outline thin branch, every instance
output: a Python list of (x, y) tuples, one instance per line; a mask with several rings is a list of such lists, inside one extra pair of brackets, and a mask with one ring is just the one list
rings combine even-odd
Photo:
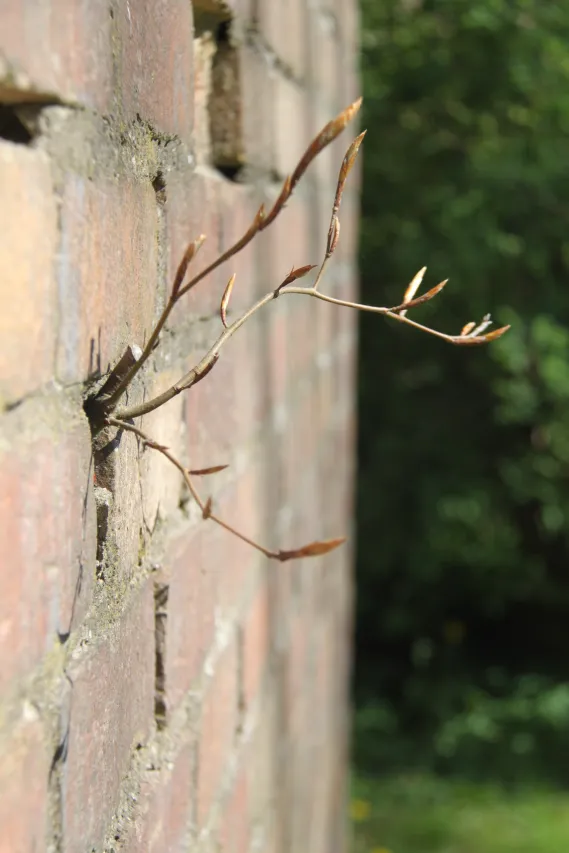
[(311, 143), (298, 163), (291, 177), (286, 178), (281, 192), (270, 213), (266, 215), (262, 204), (251, 225), (242, 237), (182, 287), (182, 282), (188, 266), (205, 239), (205, 235), (201, 235), (198, 239), (189, 245), (178, 268), (170, 296), (155, 327), (152, 332), (141, 356), (119, 383), (110, 396), (104, 400), (103, 409), (107, 413), (113, 410), (121, 397), (152, 353), (161, 331), (177, 301), (192, 289), (219, 266), (245, 248), (258, 233), (266, 228), (273, 222), (284, 207), (299, 180), (315, 157), (340, 134), (360, 109), (362, 100), (360, 97), (341, 112), (323, 128)]
[[(309, 287), (294, 287), (283, 284), (260, 299), (239, 318), (226, 328), (200, 362), (174, 385), (157, 397), (135, 406), (125, 408), (117, 412), (117, 417), (123, 420), (139, 417), (156, 409), (183, 391), (190, 388), (203, 378), (214, 367), (222, 348), (237, 330), (265, 305), (278, 296), (289, 294), (310, 296), (331, 304), (371, 313), (379, 314), (396, 320), (454, 345), (468, 346), (485, 344), (502, 336), (511, 326), (505, 326), (483, 335), (478, 333), (486, 328), (489, 321), (485, 320), (468, 335), (450, 335), (414, 321), (402, 311), (403, 307), (407, 310), (435, 297), (446, 284), (445, 280), (417, 299), (397, 306), (389, 307), (368, 305), (335, 298), (318, 291), (315, 286)], [(300, 270), (308, 270), (310, 267), (304, 267)], [(293, 275), (294, 269), (288, 278)]]
[[(165, 456), (181, 473), (192, 497), (200, 508), (203, 520), (211, 520), (244, 542), (262, 553), (268, 558), (283, 562), (304, 557), (323, 555), (336, 548), (345, 541), (345, 537), (328, 540), (312, 542), (297, 549), (272, 551), (242, 533), (230, 524), (212, 512), (212, 501), (211, 497), (204, 501), (197, 490), (192, 480), (191, 471), (187, 468), (172, 454), (168, 448), (152, 439), (139, 428), (121, 419), (110, 416), (105, 419), (107, 424), (135, 434), (143, 442), (143, 446), (153, 449)], [(211, 473), (213, 469), (203, 469)]]

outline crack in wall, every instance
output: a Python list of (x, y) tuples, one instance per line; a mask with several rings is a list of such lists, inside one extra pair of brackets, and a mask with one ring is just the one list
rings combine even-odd
[(155, 703), (154, 710), (155, 720), (158, 731), (164, 730), (167, 721), (166, 674), (165, 676), (167, 626), (168, 612), (169, 584), (154, 582), (155, 629)]

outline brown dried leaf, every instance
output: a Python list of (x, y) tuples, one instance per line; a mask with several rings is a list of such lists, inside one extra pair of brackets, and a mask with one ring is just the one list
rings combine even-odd
[(334, 252), (338, 242), (340, 233), (340, 222), (337, 216), (333, 214), (328, 234), (327, 241), (326, 256), (330, 257)]
[(275, 293), (278, 293), (281, 289), (287, 285), (292, 283), (298, 279), (303, 277), (309, 273), (317, 265), (307, 265), (297, 268), (292, 268), (290, 272), (280, 285), (276, 288)]
[(340, 206), (343, 191), (346, 180), (355, 162), (359, 149), (367, 131), (362, 131), (352, 142), (348, 148), (342, 162), (339, 174), (334, 204), (334, 212), (337, 212)]
[(201, 469), (188, 469), (188, 473), (192, 476), (204, 476), (214, 474), (226, 469), (230, 465), (224, 464), (209, 467)]
[(465, 324), (460, 333), (460, 336), (464, 336), (469, 334), (474, 329), (476, 325), (474, 321), (472, 321), (466, 324)]
[(484, 335), (474, 336), (458, 336), (451, 339), (454, 344), (458, 345), (473, 346), (486, 344), (499, 338), (509, 330), (511, 326), (507, 325)]
[(495, 340), (499, 338), (505, 334), (511, 327), (510, 324), (492, 331), (484, 335), (485, 342), (490, 342)]
[(445, 287), (448, 282), (448, 278), (438, 284), (421, 296), (403, 303), (389, 310), (393, 312), (400, 312), (403, 316), (409, 308), (413, 308), (426, 302), (429, 301), (437, 295)]
[(235, 272), (229, 280), (222, 297), (220, 305), (220, 314), (221, 320), (225, 328), (227, 328), (226, 315), (228, 305), (231, 295), (236, 276)]
[(359, 110), (363, 99), (360, 97), (329, 122), (325, 126), (318, 134), (310, 144), (297, 165), (291, 177), (291, 193), (294, 188), (302, 176), (313, 159), (329, 144), (341, 133), (348, 123), (352, 120)]
[(207, 500), (202, 511), (202, 516), (204, 520), (210, 518), (212, 511), (212, 499), (210, 495)]
[(283, 562), (290, 560), (323, 555), (333, 550), (338, 547), (346, 541), (346, 537), (322, 541), (316, 541), (295, 550), (286, 551), (280, 550), (278, 553), (278, 559)]
[(188, 245), (177, 270), (172, 288), (172, 296), (176, 295), (181, 286), (189, 264), (198, 252), (206, 238), (206, 235), (202, 234), (199, 237)]

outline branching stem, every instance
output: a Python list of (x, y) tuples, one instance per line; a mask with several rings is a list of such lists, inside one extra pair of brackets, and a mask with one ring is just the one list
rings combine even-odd
[(210, 520), (258, 551), (268, 558), (284, 562), (289, 560), (303, 557), (316, 556), (327, 553), (342, 544), (343, 538), (311, 543), (301, 548), (289, 551), (278, 550), (274, 551), (269, 549), (242, 533), (230, 524), (211, 511), (211, 499), (204, 501), (195, 486), (189, 471), (171, 452), (168, 448), (155, 441), (139, 428), (121, 419), (110, 416), (105, 419), (107, 424), (135, 434), (143, 443), (143, 445), (159, 452), (173, 464), (181, 473), (191, 495), (201, 510), (203, 519)]
[[(233, 274), (227, 285), (220, 302), (220, 315), (224, 328), (215, 342), (196, 365), (176, 383), (157, 397), (137, 405), (127, 406), (115, 412), (118, 401), (150, 356), (157, 343), (161, 332), (175, 304), (209, 274), (251, 242), (254, 237), (272, 223), (282, 210), (309, 164), (343, 129), (357, 112), (361, 103), (360, 99), (349, 106), (324, 127), (308, 147), (290, 177), (286, 178), (279, 195), (268, 213), (261, 207), (243, 236), (204, 269), (184, 284), (187, 269), (205, 239), (203, 234), (188, 245), (176, 272), (170, 295), (141, 355), (135, 363), (120, 361), (121, 370), (116, 370), (91, 403), (91, 422), (99, 429), (105, 424), (133, 433), (148, 447), (158, 451), (180, 471), (191, 495), (199, 507), (204, 519), (209, 519), (269, 558), (282, 561), (326, 554), (344, 542), (343, 538), (313, 542), (298, 549), (273, 551), (246, 536), (212, 512), (211, 498), (204, 501), (195, 486), (190, 471), (164, 446), (153, 440), (140, 429), (132, 424), (131, 420), (151, 412), (200, 381), (213, 369), (225, 344), (246, 322), (271, 301), (285, 294), (310, 296), (333, 305), (383, 315), (455, 345), (479, 345), (499, 338), (509, 327), (486, 332), (492, 321), (489, 314), (479, 323), (467, 323), (459, 335), (449, 335), (410, 319), (406, 312), (436, 297), (447, 284), (445, 280), (421, 295), (416, 296), (427, 268), (420, 269), (405, 290), (402, 303), (391, 307), (375, 306), (339, 299), (322, 293), (318, 288), (324, 276), (328, 263), (338, 244), (340, 233), (339, 211), (346, 180), (355, 162), (365, 131), (353, 140), (347, 150), (340, 168), (324, 256), (311, 287), (292, 286), (297, 280), (306, 276), (314, 269), (313, 265), (293, 268), (277, 288), (269, 292), (227, 326), (227, 311), (235, 279)], [(213, 473), (226, 466), (214, 466), (194, 473)]]

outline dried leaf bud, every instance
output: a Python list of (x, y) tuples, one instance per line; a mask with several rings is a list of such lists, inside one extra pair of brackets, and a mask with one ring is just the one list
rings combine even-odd
[(327, 241), (326, 256), (330, 257), (335, 250), (339, 239), (340, 231), (340, 222), (337, 216), (333, 214), (329, 230)]
[(198, 252), (206, 238), (206, 235), (201, 234), (198, 238), (189, 244), (178, 267), (175, 277), (172, 289), (172, 296), (176, 295), (181, 286), (189, 264)]
[(469, 334), (475, 327), (476, 323), (472, 321), (466, 324), (465, 324), (460, 333), (460, 336), (464, 336)]
[(220, 314), (221, 320), (225, 328), (227, 328), (226, 314), (234, 283), (235, 282), (236, 274), (234, 273), (229, 280), (222, 297), (220, 305)]
[(427, 267), (425, 266), (419, 270), (413, 278), (406, 289), (403, 300), (403, 303), (407, 303), (412, 300), (421, 284), (427, 269)]
[(448, 282), (448, 279), (439, 283), (424, 294), (391, 309), (392, 312), (398, 312), (401, 316), (405, 316), (407, 310), (415, 307), (429, 301), (434, 298), (437, 294), (441, 292)]
[(348, 123), (352, 120), (359, 110), (363, 99), (360, 97), (329, 122), (325, 126), (318, 134), (311, 143), (300, 160), (293, 173), (291, 179), (291, 191), (292, 191), (311, 162), (317, 155), (341, 133)]
[(229, 467), (226, 463), (223, 465), (218, 465), (205, 468), (201, 469), (197, 469), (189, 470), (188, 468), (188, 473), (192, 476), (204, 476), (214, 474), (224, 470)]
[(281, 289), (287, 285), (292, 283), (298, 279), (303, 277), (309, 273), (317, 265), (307, 265), (297, 268), (292, 268), (290, 272), (280, 285), (275, 289), (275, 294), (278, 294)]
[(499, 338), (503, 335), (510, 329), (510, 325), (505, 326), (483, 335), (474, 336), (470, 335), (466, 336), (458, 336), (451, 339), (454, 344), (459, 345), (470, 346), (483, 345)]
[(202, 511), (202, 516), (204, 520), (210, 518), (212, 513), (212, 499), (210, 495), (207, 500)]
[(279, 550), (278, 555), (278, 559), (282, 562), (290, 560), (323, 555), (333, 550), (338, 547), (346, 541), (346, 537), (342, 537), (334, 539), (322, 541), (316, 541), (297, 549), (288, 551)]
[(362, 131), (352, 142), (348, 148), (345, 155), (340, 169), (337, 186), (334, 204), (334, 213), (339, 210), (342, 195), (346, 180), (355, 162), (359, 149), (367, 131)]

